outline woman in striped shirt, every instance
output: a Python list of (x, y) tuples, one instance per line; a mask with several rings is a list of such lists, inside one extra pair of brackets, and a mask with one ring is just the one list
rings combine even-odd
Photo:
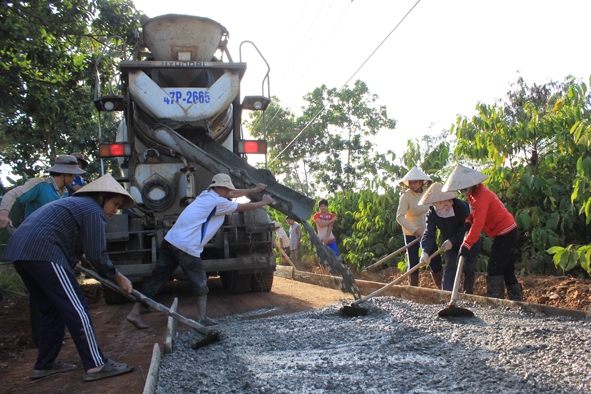
[(86, 258), (101, 276), (113, 279), (124, 292), (131, 293), (132, 283), (115, 268), (108, 255), (105, 229), (106, 219), (117, 213), (120, 209), (132, 207), (134, 203), (133, 199), (113, 177), (107, 174), (79, 190), (73, 197), (51, 202), (38, 209), (23, 222), (9, 240), (3, 255), (4, 259), (13, 261), (15, 268), (41, 312), (41, 326), (38, 349), (38, 359), (30, 375), (30, 379), (38, 379), (57, 373), (66, 372), (76, 369), (75, 365), (61, 362), (57, 360), (62, 344), (66, 325), (81, 358), (85, 370), (84, 381), (92, 381), (133, 371), (133, 367), (107, 359), (100, 350), (84, 296), (72, 270), (80, 259)]

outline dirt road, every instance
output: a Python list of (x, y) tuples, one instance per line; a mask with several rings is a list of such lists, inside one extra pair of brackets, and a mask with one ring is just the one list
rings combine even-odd
[[(100, 289), (98, 285), (85, 285), (85, 292), (91, 306), (90, 310), (97, 334), (100, 346), (105, 355), (119, 362), (125, 362), (136, 367), (135, 371), (129, 374), (96, 382), (82, 382), (83, 370), (80, 366), (80, 360), (71, 339), (66, 338), (58, 360), (79, 365), (78, 369), (70, 373), (54, 375), (37, 381), (31, 381), (28, 377), (36, 358), (37, 350), (31, 346), (22, 346), (28, 339), (28, 306), (25, 301), (11, 305), (7, 303), (2, 304), (3, 321), (0, 325), (0, 331), (4, 331), (3, 325), (16, 324), (21, 326), (21, 338), (4, 338), (0, 337), (0, 341), (13, 341), (17, 352), (11, 354), (1, 353), (0, 372), (3, 376), (1, 392), (53, 393), (58, 392), (81, 393), (95, 393), (101, 391), (107, 393), (141, 393), (144, 386), (144, 379), (148, 372), (154, 343), (163, 344), (167, 320), (165, 315), (155, 312), (146, 313), (143, 317), (144, 322), (150, 325), (149, 329), (140, 331), (135, 329), (124, 319), (132, 304), (108, 306), (100, 301)], [(208, 315), (217, 319), (230, 315), (258, 311), (250, 318), (259, 318), (279, 314), (291, 313), (331, 305), (350, 296), (341, 292), (277, 277), (275, 277), (272, 291), (268, 293), (254, 293), (239, 295), (233, 295), (223, 288), (219, 279), (210, 279), (210, 291), (208, 307)], [(156, 300), (165, 305), (170, 306), (174, 297), (179, 297), (179, 312), (187, 317), (195, 318), (195, 308), (187, 282), (170, 282)], [(187, 331), (185, 327), (179, 324), (179, 331)]]

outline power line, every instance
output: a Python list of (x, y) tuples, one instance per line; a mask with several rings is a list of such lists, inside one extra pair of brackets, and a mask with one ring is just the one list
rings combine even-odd
[[(351, 0), (347, 6), (347, 7), (331, 30), (331, 31), (323, 43), (314, 56), (310, 58), (316, 60), (317, 56), (324, 47), (334, 32), (349, 9), (353, 1)], [(262, 116), (258, 116), (255, 120), (251, 127), (253, 130), (262, 120)], [(281, 110), (281, 108), (277, 108), (271, 119), (268, 123), (269, 127), (272, 121), (274, 120)], [(316, 64), (314, 60), (311, 60), (306, 69), (300, 77), (301, 80), (303, 77), (312, 65), (312, 64)], [(285, 70), (281, 78), (282, 81), (290, 66), (293, 61), (293, 59)], [(314, 20), (318, 17), (320, 10), (319, 10)], [(307, 31), (309, 32), (312, 27), (312, 24)], [(307, 32), (304, 38), (307, 36)], [(329, 8), (333, 5), (331, 4)], [(301, 19), (301, 13), (300, 16)]]
[(351, 1), (347, 6), (347, 7), (341, 15), (339, 19), (336, 23), (323, 43), (314, 56), (311, 57), (312, 60), (310, 62), (308, 66), (301, 76), (300, 78), (301, 80), (313, 64), (316, 64), (315, 60), (328, 41), (331, 37), (334, 32), (349, 9), (353, 1)]
[(326, 108), (330, 104), (330, 100), (344, 89), (350, 81), (358, 73), (390, 36), (408, 16), (420, 2), (422, 0), (418, 0), (390, 32), (367, 58), (343, 85), (340, 89), (331, 96), (327, 98), (327, 102), (316, 114), (304, 127), (288, 144), (279, 154), (272, 159), (269, 163), (270, 164), (277, 160), (295, 141), (316, 119)]

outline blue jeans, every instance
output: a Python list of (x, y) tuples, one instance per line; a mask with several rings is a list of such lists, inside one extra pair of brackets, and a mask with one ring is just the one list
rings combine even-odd
[(198, 257), (193, 256), (182, 251), (163, 239), (156, 266), (151, 275), (145, 282), (142, 288), (141, 292), (148, 297), (152, 298), (158, 294), (170, 278), (179, 265), (183, 271), (189, 282), (194, 296), (200, 296), (208, 294), (207, 279), (207, 274), (203, 268), (202, 260)]

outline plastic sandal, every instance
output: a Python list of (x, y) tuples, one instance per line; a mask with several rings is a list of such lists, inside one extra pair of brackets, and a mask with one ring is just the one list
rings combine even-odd
[(77, 366), (73, 364), (63, 363), (55, 359), (51, 368), (42, 370), (33, 370), (30, 375), (30, 379), (38, 379), (46, 377), (54, 374), (68, 372), (73, 370), (77, 368)]
[(99, 372), (93, 373), (85, 373), (84, 377), (84, 381), (94, 381), (123, 374), (133, 371), (134, 367), (130, 367), (123, 363), (118, 363), (108, 359), (107, 360)]

